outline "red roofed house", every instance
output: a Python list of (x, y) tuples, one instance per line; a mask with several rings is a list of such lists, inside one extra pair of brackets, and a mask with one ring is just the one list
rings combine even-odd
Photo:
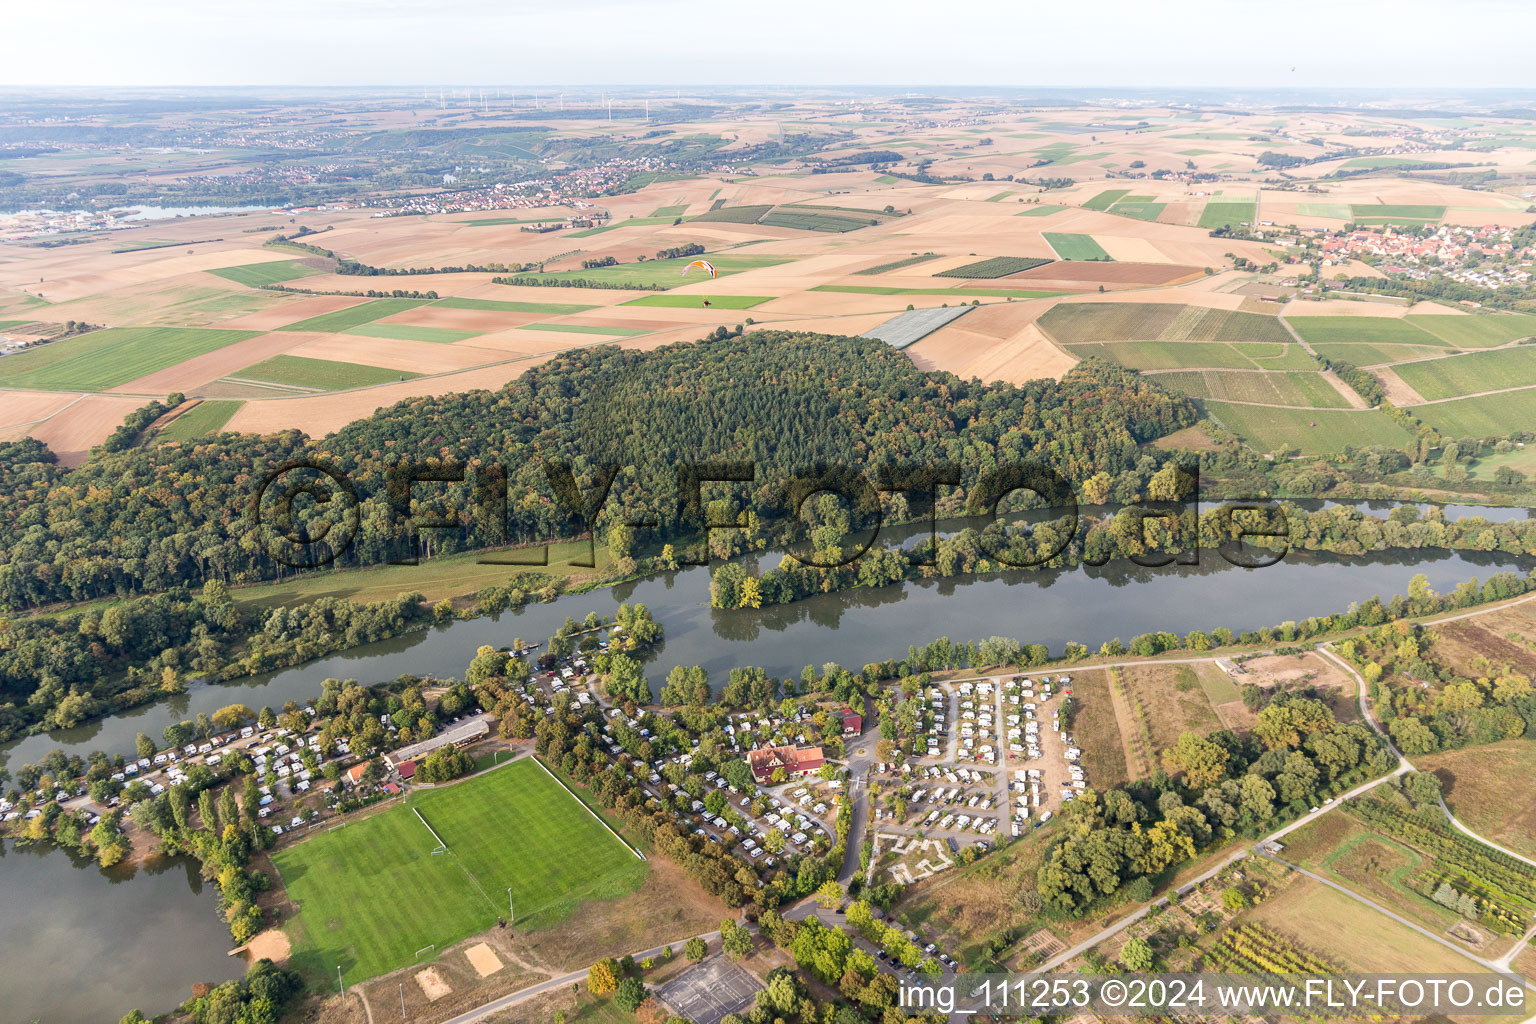
[(402, 781), (410, 781), (416, 772), (417, 768), (417, 762), (408, 760), (400, 763), (396, 769), (399, 776)]
[(766, 746), (748, 752), (748, 763), (758, 784), (767, 784), (776, 770), (783, 769), (789, 777), (809, 775), (821, 769), (825, 763), (821, 747), (798, 748), (793, 746), (772, 747)]
[(862, 716), (850, 709), (842, 711), (842, 735), (851, 736), (860, 734), (862, 730)]
[(355, 786), (358, 784), (369, 762), (363, 761), (349, 768), (344, 774), (345, 779), (350, 785)]

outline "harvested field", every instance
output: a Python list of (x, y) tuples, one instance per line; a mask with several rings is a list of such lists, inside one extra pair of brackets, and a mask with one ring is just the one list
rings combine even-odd
[(61, 463), (68, 466), (75, 466), (84, 462), (90, 448), (104, 441), (123, 421), (126, 416), (143, 405), (145, 400), (141, 397), (98, 395), (86, 395), (70, 405), (68, 409), (22, 431), (22, 436), (31, 436), (49, 445), (57, 454)]
[(475, 337), (478, 332), (473, 331), (421, 326), (409, 324), (373, 322), (360, 327), (348, 329), (345, 333), (364, 336), (442, 344), (449, 344)]
[(0, 430), (9, 435), (12, 429), (26, 426), (44, 419), (67, 407), (79, 399), (81, 395), (51, 391), (23, 391), (6, 389), (0, 392)]
[(295, 322), (320, 316), (362, 304), (368, 300), (347, 296), (325, 296), (303, 297), (295, 295), (274, 296), (273, 306), (254, 313), (249, 313), (224, 322), (220, 326), (232, 329), (248, 329), (264, 331), (273, 331)]
[(1339, 454), (1346, 446), (1365, 447), (1376, 445), (1404, 449), (1413, 441), (1410, 434), (1380, 411), (1326, 410), (1295, 410), (1276, 407), (1246, 406), (1207, 400), (1206, 407), (1215, 419), (1260, 453), (1270, 453), (1294, 446), (1304, 455)]
[(692, 294), (670, 294), (646, 296), (626, 301), (623, 305), (672, 308), (703, 308), (707, 307), (733, 310), (740, 309), (748, 309), (770, 300), (774, 296), (730, 295), (703, 293)]
[(1501, 845), (1530, 857), (1536, 857), (1536, 791), (1526, 785), (1511, 785), (1512, 780), (1528, 780), (1536, 776), (1536, 741), (1521, 738), (1420, 756), (1414, 763), (1421, 770), (1434, 772), (1441, 780), (1445, 799), (1455, 815), (1471, 829)]
[(493, 348), (481, 347), (482, 337), (471, 343), (446, 345), (427, 342), (372, 338), (343, 334), (307, 336), (303, 343), (287, 350), (291, 355), (410, 371), (413, 375), (439, 373), (466, 369), (507, 358), (505, 354)]
[[(560, 315), (580, 312), (597, 307), (576, 303), (552, 302), (533, 302), (456, 298), (445, 298), (437, 301), (425, 309), (416, 310), (414, 315), (419, 315), (429, 310), (462, 310), (516, 313), (534, 313), (544, 315)], [(407, 322), (404, 318), (414, 314), (403, 314), (395, 319), (399, 322)], [(452, 326), (447, 323), (435, 326)], [(409, 322), (421, 322), (413, 319)]]
[(1048, 280), (1056, 282), (1123, 284), (1156, 286), (1172, 284), (1200, 277), (1204, 273), (1200, 268), (1159, 263), (1148, 264), (1119, 262), (1111, 263), (1099, 263), (1084, 261), (1060, 261), (1017, 274), (1012, 280)]

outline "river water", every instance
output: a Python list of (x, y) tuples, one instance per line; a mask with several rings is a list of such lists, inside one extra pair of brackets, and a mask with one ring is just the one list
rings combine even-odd
[[(276, 707), (316, 696), (325, 677), (380, 683), (404, 674), (460, 676), (480, 645), (545, 640), (570, 616), (611, 615), (619, 602), (644, 602), (665, 629), (665, 641), (651, 653), (646, 672), (655, 689), (673, 665), (703, 665), (718, 688), (732, 667), (755, 665), (782, 677), (831, 661), (851, 667), (904, 654), (908, 646), (946, 635), (959, 641), (998, 635), (1047, 644), (1057, 653), (1070, 640), (1090, 645), (1154, 630), (1251, 629), (1347, 608), (1354, 601), (1406, 592), (1412, 574), (1423, 572), (1440, 593), (1467, 579), (1531, 565), (1496, 555), (1422, 551), (1366, 560), (1295, 554), (1266, 568), (1244, 569), (1206, 551), (1199, 565), (1145, 568), (1125, 563), (1057, 570), (1029, 570), (820, 595), (786, 606), (726, 612), (709, 608), (709, 567), (698, 567), (403, 636), (285, 670), (224, 684), (195, 683), (186, 694), (73, 729), (25, 738), (0, 751), (11, 767), (38, 760), (49, 751), (131, 753), (138, 731), (158, 738), (165, 725), (233, 703)], [(192, 982), (236, 977), (242, 964), (223, 958), (228, 936), (215, 916), (216, 895), (180, 870), (138, 874), (129, 882), (89, 866), (76, 866), (65, 853), (11, 851), (0, 864), (0, 1006), (5, 1020), (111, 1020), (136, 1004), (147, 1013), (167, 1010), (186, 997)]]

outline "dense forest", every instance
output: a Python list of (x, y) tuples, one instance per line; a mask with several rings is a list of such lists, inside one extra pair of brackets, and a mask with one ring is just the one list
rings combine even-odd
[[(357, 566), (586, 533), (594, 505), (600, 538), (616, 523), (633, 523), (636, 543), (654, 544), (701, 533), (704, 507), (680, 494), (678, 467), (690, 463), (749, 463), (756, 471), (741, 497), (760, 522), (771, 524), (789, 511), (788, 481), (818, 465), (842, 462), (874, 477), (879, 466), (957, 464), (964, 489), (1003, 461), (1041, 460), (1072, 484), (1167, 459), (1141, 444), (1196, 422), (1196, 408), (1128, 371), (1090, 360), (1058, 382), (990, 385), (917, 370), (906, 357), (876, 341), (767, 331), (637, 353), (604, 346), (560, 356), (501, 389), (408, 400), (317, 441), (292, 430), (263, 437), (223, 434), (215, 438), (95, 452), (85, 466), (66, 470), (35, 440), (0, 444), (0, 610), (18, 611), (61, 602), (139, 595), (216, 580), (233, 583), (292, 578), (287, 564)], [(253, 506), (272, 471), (293, 460), (321, 463), (355, 487), (358, 504), (331, 503), (355, 530), (355, 539), (338, 554), (317, 543), (297, 562), (272, 544), (268, 506)], [(427, 464), (458, 481), (405, 484), (399, 469)], [(418, 533), (400, 510), (409, 494), (416, 522), (435, 516), (463, 526)], [(606, 503), (594, 482), (612, 479)]]

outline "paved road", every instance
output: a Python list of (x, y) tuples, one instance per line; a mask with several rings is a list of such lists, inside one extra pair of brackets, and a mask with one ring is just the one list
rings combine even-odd
[(870, 765), (875, 762), (874, 749), (880, 738), (879, 730), (874, 726), (867, 707), (861, 707), (863, 730), (858, 736), (845, 738), (848, 797), (852, 802), (852, 816), (843, 863), (836, 880), (846, 890), (859, 869), (863, 840), (869, 817), (869, 791), (867, 778)]
[[(526, 1000), (551, 991), (567, 988), (574, 983), (585, 983), (589, 969), (584, 968), (513, 992), (446, 1020), (441, 1024), (471, 1024)], [(660, 954), (666, 945), (671, 945), (676, 952), (691, 936), (687, 936), (674, 942), (631, 954), (636, 961)], [(717, 943), (721, 934), (716, 931), (699, 936), (711, 943)]]
[(1476, 955), (1464, 947), (1448, 941), (1435, 933), (1364, 897), (1343, 886), (1271, 853), (1258, 849), (1259, 854), (1287, 868), (1324, 885), (1366, 906), (1425, 937), (1491, 970), (1499, 970), (1495, 963)]

